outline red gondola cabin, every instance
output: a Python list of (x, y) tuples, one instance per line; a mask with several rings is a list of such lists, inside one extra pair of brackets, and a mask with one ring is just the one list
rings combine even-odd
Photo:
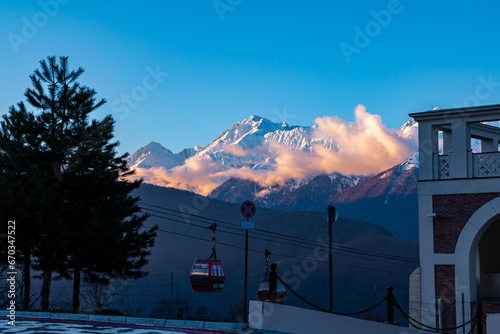
[(225, 279), (225, 275), (223, 267), (221, 261), (217, 259), (195, 259), (191, 271), (190, 275), (190, 279), (193, 291), (198, 292), (205, 292), (222, 291), (224, 285)]
[[(258, 290), (258, 295), (259, 301), (268, 301), (270, 300), (269, 295), (269, 279), (263, 278), (265, 279), (261, 279)], [(286, 297), (286, 290), (282, 282), (278, 280), (277, 283), (276, 303), (283, 304), (284, 304)]]

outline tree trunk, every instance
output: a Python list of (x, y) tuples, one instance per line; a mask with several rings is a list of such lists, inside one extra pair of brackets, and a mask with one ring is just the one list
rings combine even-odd
[(51, 283), (52, 275), (52, 267), (51, 269), (50, 267), (45, 269), (42, 275), (43, 279), (41, 293), (41, 310), (45, 311), (49, 309), (49, 299)]
[(75, 266), (74, 271), (73, 291), (73, 295), (72, 304), (73, 311), (77, 312), (79, 311), (80, 303), (80, 298), (79, 300), (80, 295), (80, 291), (81, 273), (81, 269), (79, 266)]
[(30, 307), (30, 288), (31, 276), (30, 272), (31, 264), (31, 253), (29, 248), (28, 246), (25, 250), (24, 263), (23, 276), (24, 292), (22, 308), (27, 311)]

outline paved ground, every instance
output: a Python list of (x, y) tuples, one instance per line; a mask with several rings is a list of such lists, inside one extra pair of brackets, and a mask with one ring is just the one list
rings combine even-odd
[(150, 334), (157, 333), (170, 334), (193, 333), (216, 334), (222, 334), (224, 333), (211, 331), (180, 329), (159, 329), (161, 328), (152, 329), (129, 325), (119, 325), (115, 326), (86, 323), (52, 322), (47, 321), (21, 320), (16, 320), (16, 326), (12, 326), (8, 324), (6, 319), (0, 319), (0, 333), (4, 334), (11, 333), (17, 333), (30, 334), (34, 333), (47, 334), (70, 333), (81, 334), (91, 334), (95, 333), (116, 334), (128, 333), (133, 334)]

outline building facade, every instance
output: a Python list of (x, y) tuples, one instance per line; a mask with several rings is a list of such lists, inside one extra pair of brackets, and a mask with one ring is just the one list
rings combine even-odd
[[(427, 112), (410, 114), (419, 124), (419, 154), (420, 164), (418, 188), (419, 231), (420, 253), (420, 290), (418, 314), (421, 322), (432, 327), (451, 328), (467, 322), (475, 316), (477, 301), (483, 302), (485, 313), (500, 313), (500, 129), (497, 124), (500, 119), (500, 105), (457, 109), (435, 110)], [(465, 334), (472, 328), (466, 325)]]

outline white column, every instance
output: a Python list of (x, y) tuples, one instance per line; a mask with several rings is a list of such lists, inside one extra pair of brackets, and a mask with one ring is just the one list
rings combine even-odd
[(421, 320), (425, 325), (434, 326), (436, 325), (435, 320), (435, 278), (434, 267), (435, 263), (434, 252), (433, 219), (427, 215), (433, 212), (432, 199), (432, 195), (418, 195), (419, 225), (419, 248), (420, 254), (421, 278), (421, 314), (426, 316), (421, 316)]
[(482, 153), (486, 152), (490, 152), (497, 151), (498, 145), (494, 148), (493, 147), (493, 140), (491, 139), (481, 139), (481, 151)]
[(453, 152), (451, 156), (451, 178), (468, 178), (468, 162), (467, 151), (471, 146), (470, 139), (471, 141), (470, 132), (470, 124), (464, 120), (460, 119), (452, 121), (452, 150)]
[(419, 180), (433, 180), (433, 153), (437, 151), (438, 147), (437, 129), (434, 128), (431, 123), (421, 122), (423, 123), (419, 123)]
[(449, 154), (452, 149), (452, 132), (448, 131), (443, 131), (443, 154), (445, 155)]

